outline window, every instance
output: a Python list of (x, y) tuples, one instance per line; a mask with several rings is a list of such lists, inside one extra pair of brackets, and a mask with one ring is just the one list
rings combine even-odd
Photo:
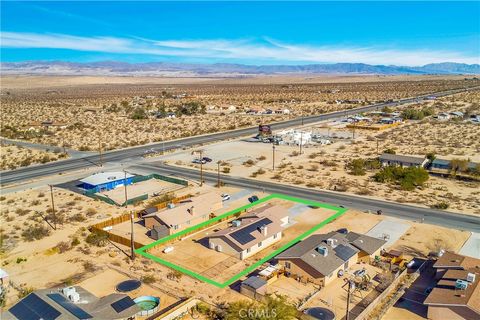
[(279, 234), (274, 234), (273, 239), (277, 239), (278, 235)]
[(246, 252), (249, 253), (251, 252), (251, 248), (247, 248)]
[(258, 247), (261, 247), (262, 246), (262, 242), (259, 242), (258, 245)]
[(289, 262), (285, 262), (285, 268), (287, 269), (291, 269), (291, 263)]
[(179, 229), (179, 225), (174, 225), (173, 228), (174, 230), (178, 230)]

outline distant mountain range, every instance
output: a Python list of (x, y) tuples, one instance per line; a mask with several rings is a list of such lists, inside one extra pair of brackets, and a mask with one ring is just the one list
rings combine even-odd
[(210, 64), (196, 64), (161, 62), (130, 63), (115, 61), (107, 61), (83, 63), (58, 61), (27, 61), (23, 62), (0, 62), (0, 70), (2, 74), (49, 75), (100, 75), (104, 76), (117, 75), (191, 77), (231, 77), (261, 75), (292, 74), (371, 74), (388, 75), (411, 74), (480, 74), (480, 64), (465, 64), (448, 62), (431, 64), (418, 67), (373, 65), (358, 63), (316, 64), (304, 65), (251, 65), (222, 63)]

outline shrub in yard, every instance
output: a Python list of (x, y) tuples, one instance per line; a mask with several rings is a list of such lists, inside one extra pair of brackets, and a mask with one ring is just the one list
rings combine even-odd
[(143, 277), (142, 275), (141, 281), (146, 284), (150, 284), (155, 282), (156, 280), (155, 276), (153, 275), (144, 275)]
[(97, 211), (93, 208), (88, 208), (86, 211), (86, 215), (89, 217), (91, 217), (95, 215), (96, 213), (97, 215)]
[(57, 243), (56, 248), (57, 248), (59, 253), (63, 253), (71, 249), (71, 247), (69, 243), (65, 241), (64, 241)]
[(36, 290), (32, 287), (24, 287), (20, 289), (18, 294), (18, 298), (21, 299), (25, 297), (34, 291)]
[(94, 245), (100, 247), (105, 246), (107, 242), (108, 237), (107, 233), (94, 231), (87, 236), (85, 240), (88, 244)]
[(230, 167), (223, 167), (222, 170), (222, 172), (227, 174), (230, 173), (231, 170)]
[(443, 201), (432, 205), (431, 204), (431, 208), (445, 210), (449, 208), (449, 204), (446, 202)]
[(86, 218), (83, 214), (79, 213), (74, 214), (73, 216), (69, 217), (69, 221), (80, 222), (82, 222), (86, 220)]
[(32, 226), (31, 226), (22, 231), (22, 238), (27, 241), (30, 241), (39, 240), (49, 235), (51, 230), (46, 227), (39, 224), (36, 225)]

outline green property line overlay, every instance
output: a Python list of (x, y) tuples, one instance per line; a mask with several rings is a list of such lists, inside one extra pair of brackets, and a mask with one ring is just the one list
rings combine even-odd
[[(341, 216), (348, 210), (346, 209), (327, 204), (280, 194), (272, 194), (252, 203), (245, 205), (194, 226), (190, 227), (172, 235), (165, 237), (140, 248), (135, 250), (136, 253), (168, 267), (183, 273), (206, 283), (211, 284), (217, 287), (222, 288), (230, 285), (244, 276), (250, 273), (266, 262), (285, 250), (289, 248), (310, 235), (327, 224)], [(303, 204), (318, 208), (323, 208), (335, 211), (335, 213), (309, 230), (300, 235), (286, 244), (222, 283), (216, 281), (197, 273), (160, 258), (147, 252), (147, 250), (170, 240), (174, 239), (203, 227), (211, 225), (218, 221), (232, 216), (235, 214), (259, 205), (273, 199), (281, 199)]]

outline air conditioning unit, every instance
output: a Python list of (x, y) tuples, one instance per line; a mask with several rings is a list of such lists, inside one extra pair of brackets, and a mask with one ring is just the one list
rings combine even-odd
[(321, 255), (326, 257), (328, 254), (328, 248), (326, 247), (320, 246), (322, 247), (319, 247), (315, 250), (321, 254)]
[(333, 248), (336, 247), (337, 243), (337, 239), (328, 238), (326, 241), (327, 244)]
[(66, 287), (62, 289), (62, 293), (67, 297), (75, 293), (76, 293), (76, 291), (74, 287), (70, 286), (71, 287)]
[(458, 289), (462, 290), (466, 290), (468, 286), (468, 282), (464, 280), (458, 279), (457, 279), (455, 283), (455, 288)]
[(466, 280), (470, 283), (474, 283), (475, 281), (475, 277), (476, 277), (475, 273), (468, 273), (467, 276)]

